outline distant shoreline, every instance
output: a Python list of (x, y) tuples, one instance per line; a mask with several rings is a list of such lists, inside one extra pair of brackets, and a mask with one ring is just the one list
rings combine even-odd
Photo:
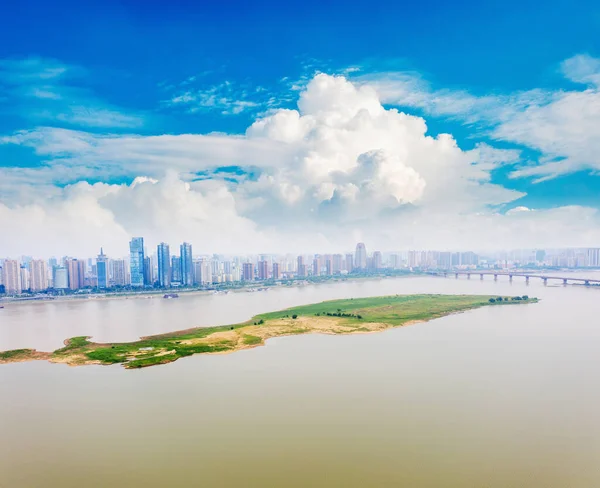
[(134, 291), (121, 293), (77, 294), (50, 297), (30, 298), (0, 298), (0, 307), (5, 304), (16, 305), (48, 303), (58, 303), (76, 301), (81, 301), (139, 299), (148, 299), (161, 298), (167, 294), (175, 294), (188, 296), (195, 295), (206, 295), (251, 292), (257, 292), (258, 288), (268, 290), (345, 282), (363, 281), (428, 276), (424, 273), (405, 273), (396, 275), (381, 275), (346, 277), (332, 277), (331, 279), (315, 281), (296, 280), (286, 284), (277, 284), (257, 282), (244, 286), (234, 288), (214, 289), (181, 289), (175, 288), (159, 290), (155, 289), (150, 289), (143, 291)]

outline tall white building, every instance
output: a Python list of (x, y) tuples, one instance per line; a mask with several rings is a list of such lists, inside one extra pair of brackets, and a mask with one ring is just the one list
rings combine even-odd
[(354, 267), (360, 269), (367, 269), (367, 254), (366, 247), (364, 243), (358, 243), (356, 247)]
[(5, 287), (5, 292), (8, 294), (21, 293), (20, 272), (20, 268), (19, 263), (15, 260), (6, 259), (4, 262), (2, 270), (2, 281)]

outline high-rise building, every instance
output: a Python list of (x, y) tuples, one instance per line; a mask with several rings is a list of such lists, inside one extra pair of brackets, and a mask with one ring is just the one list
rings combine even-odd
[(296, 269), (297, 270), (296, 275), (302, 278), (303, 278), (307, 275), (306, 270), (306, 264), (304, 264), (304, 256), (298, 256), (298, 265)]
[(332, 256), (330, 255), (326, 255), (325, 258), (325, 271), (328, 276), (333, 274), (333, 263)]
[(30, 275), (29, 271), (25, 265), (20, 266), (20, 275), (21, 291), (30, 290)]
[(4, 261), (2, 269), (2, 282), (5, 287), (5, 293), (10, 294), (21, 293), (20, 272), (20, 268), (19, 263), (15, 260), (8, 259)]
[(165, 243), (160, 243), (157, 248), (158, 268), (158, 281), (160, 287), (167, 288), (171, 286), (171, 271), (170, 267), (171, 263), (169, 245)]
[(144, 252), (144, 242), (143, 237), (133, 237), (129, 243), (130, 253), (130, 277), (132, 287), (142, 287), (146, 284), (145, 275), (145, 266), (146, 262)]
[(59, 290), (69, 289), (68, 272), (66, 267), (62, 266), (55, 266), (53, 269), (53, 288)]
[(354, 264), (355, 268), (363, 270), (367, 268), (367, 254), (366, 247), (364, 243), (358, 243), (356, 247)]
[(335, 254), (332, 256), (332, 260), (333, 274), (339, 274), (341, 271), (343, 267), (343, 256), (340, 254)]
[(188, 286), (193, 286), (194, 282), (194, 271), (192, 255), (192, 248), (191, 244), (185, 242), (180, 246), (181, 264), (181, 273), (182, 275), (181, 280), (183, 285)]
[(254, 278), (254, 267), (253, 263), (251, 263), (245, 262), (247, 263), (243, 263), (243, 270), (242, 279), (245, 281), (252, 281)]
[(268, 278), (268, 263), (266, 260), (262, 260), (258, 262), (258, 279), (261, 280), (267, 280)]
[(321, 272), (322, 263), (321, 262), (321, 256), (319, 255), (315, 255), (313, 259), (312, 270), (312, 275), (315, 276), (320, 276)]
[(383, 265), (382, 264), (382, 255), (380, 251), (374, 251), (372, 261), (372, 267), (375, 271), (376, 270), (382, 269)]
[(276, 262), (274, 262), (272, 266), (272, 277), (274, 280), (278, 280), (281, 278), (280, 273), (280, 264)]
[(46, 290), (48, 287), (48, 274), (46, 262), (43, 260), (33, 259), (30, 263), (30, 287), (32, 292), (37, 292)]
[(177, 283), (178, 285), (182, 283), (181, 260), (179, 256), (171, 256), (171, 284)]
[(112, 284), (116, 286), (125, 286), (127, 283), (127, 272), (125, 260), (122, 259), (118, 260), (111, 260), (110, 265), (111, 270)]
[(348, 273), (352, 272), (354, 268), (354, 258), (353, 254), (349, 253), (345, 255), (345, 268)]
[(65, 262), (68, 274), (68, 284), (69, 289), (74, 290), (82, 289), (85, 285), (85, 261), (80, 260), (76, 259), (67, 259)]
[(103, 253), (103, 249), (101, 247), (101, 251), (96, 260), (97, 286), (99, 288), (108, 288), (109, 284), (109, 277), (108, 260), (107, 256)]
[(154, 281), (153, 270), (150, 257), (145, 257), (144, 260), (144, 285), (148, 286), (152, 285)]

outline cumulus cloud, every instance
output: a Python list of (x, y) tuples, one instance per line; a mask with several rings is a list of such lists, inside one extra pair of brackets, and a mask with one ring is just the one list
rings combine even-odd
[[(30, 146), (45, 160), (43, 168), (0, 168), (0, 226), (11, 238), (2, 244), (5, 253), (90, 253), (101, 244), (125, 252), (129, 235), (144, 235), (149, 242), (190, 240), (203, 252), (333, 251), (352, 248), (357, 238), (389, 250), (414, 247), (443, 249), (524, 245), (584, 244), (600, 238), (597, 211), (579, 207), (529, 212), (514, 210), (504, 214), (501, 209), (524, 195), (492, 182), (491, 173), (502, 165), (519, 163), (521, 153), (481, 144), (465, 152), (450, 134), (429, 135), (425, 119), (383, 105), (378, 88), (349, 81), (345, 76), (315, 75), (300, 94), (296, 110), (280, 109), (258, 118), (243, 135), (197, 134), (151, 136), (99, 134), (52, 128), (22, 131), (0, 139), (0, 143)], [(238, 167), (239, 178), (224, 178), (219, 167)], [(108, 181), (117, 178), (129, 180), (131, 184), (87, 183), (81, 180)], [(566, 242), (574, 234), (582, 241)], [(25, 186), (36, 191), (14, 190)]]
[(561, 62), (560, 71), (567, 79), (586, 86), (570, 90), (550, 90), (534, 89), (505, 94), (474, 95), (464, 90), (437, 90), (415, 73), (381, 73), (366, 75), (357, 78), (357, 82), (374, 87), (384, 103), (422, 110), (425, 114), (458, 120), (473, 127), (481, 134), (493, 139), (516, 144), (534, 149), (541, 154), (538, 160), (522, 165), (510, 174), (514, 178), (533, 177), (536, 182), (581, 170), (600, 170), (600, 150), (597, 128), (600, 123), (600, 59), (585, 55), (578, 55)]

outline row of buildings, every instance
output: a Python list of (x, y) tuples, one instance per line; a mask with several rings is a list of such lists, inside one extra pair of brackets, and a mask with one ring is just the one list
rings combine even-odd
[(183, 243), (173, 250), (167, 243), (159, 243), (155, 252), (149, 253), (142, 237), (134, 237), (129, 244), (129, 255), (123, 258), (111, 259), (101, 250), (95, 258), (80, 259), (66, 256), (60, 259), (53, 258), (46, 260), (29, 258), (0, 260), (0, 293), (17, 294), (25, 291), (36, 293), (50, 289), (65, 292), (76, 292), (83, 289), (107, 289), (156, 287), (161, 288), (205, 286), (212, 284), (302, 278), (407, 269), (420, 269), (443, 270), (480, 267), (507, 268), (523, 266), (600, 267), (600, 248), (548, 250), (521, 250), (481, 256), (473, 252), (411, 251), (396, 253), (368, 252), (364, 243), (358, 243), (353, 253), (340, 254), (225, 256), (220, 255), (194, 256), (191, 243)]

